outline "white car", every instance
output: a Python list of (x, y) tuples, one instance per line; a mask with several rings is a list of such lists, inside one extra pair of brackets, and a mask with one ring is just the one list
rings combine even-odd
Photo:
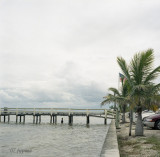
[(149, 115), (154, 115), (156, 113), (151, 110), (148, 111), (146, 110), (142, 112), (142, 120), (146, 117), (151, 116)]
[(151, 127), (149, 128), (154, 128), (160, 130), (160, 114), (155, 114), (150, 116), (149, 116), (145, 118), (144, 118), (143, 122), (144, 126)]
[[(151, 110), (147, 111), (149, 110), (144, 110), (142, 113), (142, 120), (146, 117), (151, 116), (149, 115), (154, 115), (156, 113)], [(137, 113), (135, 116), (135, 121), (137, 121)]]

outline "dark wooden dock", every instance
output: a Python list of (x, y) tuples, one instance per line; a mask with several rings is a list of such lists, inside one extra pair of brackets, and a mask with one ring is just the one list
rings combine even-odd
[[(25, 123), (25, 120), (26, 116), (33, 116), (33, 123), (36, 124), (41, 123), (41, 116), (50, 116), (50, 123), (56, 124), (57, 122), (57, 116), (68, 116), (68, 124), (72, 124), (73, 122), (73, 117), (76, 116), (85, 116), (86, 118), (86, 124), (89, 124), (90, 122), (90, 117), (104, 118), (104, 124), (107, 124), (107, 118), (112, 119), (114, 119), (116, 114), (116, 112), (112, 110), (106, 109), (81, 109), (63, 108), (11, 108), (3, 107), (5, 108), (0, 108), (0, 123), (2, 119), (3, 116), (3, 122), (10, 122), (10, 117), (11, 115), (15, 115), (16, 117), (16, 123)], [(61, 122), (62, 124), (62, 121)]]

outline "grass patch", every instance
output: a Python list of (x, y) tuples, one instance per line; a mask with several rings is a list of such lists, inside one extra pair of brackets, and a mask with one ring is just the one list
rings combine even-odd
[(153, 145), (152, 149), (157, 151), (159, 154), (160, 156), (160, 139), (154, 136), (150, 136), (152, 137), (149, 137), (145, 140), (147, 141), (143, 143), (148, 144), (153, 144)]
[(134, 145), (133, 148), (135, 149), (139, 149), (140, 147), (140, 145)]
[(128, 157), (128, 154), (120, 154), (120, 157)]
[[(134, 139), (130, 139), (127, 137), (123, 137), (119, 135), (118, 138), (118, 143), (120, 152), (120, 156), (123, 157), (128, 157), (130, 155), (138, 155), (139, 153), (140, 150), (141, 152), (141, 146), (140, 146), (138, 141)], [(132, 148), (129, 150), (128, 152), (128, 148)]]
[[(130, 138), (127, 136), (124, 137), (124, 136), (119, 135), (117, 136), (118, 140), (119, 149), (120, 153), (120, 157), (126, 157), (140, 155), (140, 153), (143, 157), (144, 153), (145, 150), (145, 152), (149, 150), (149, 152), (152, 152), (152, 150), (156, 151), (158, 156), (156, 157), (160, 156), (160, 138), (155, 136), (148, 137), (134, 138)], [(150, 155), (152, 156), (151, 153)], [(152, 146), (149, 146), (150, 145)]]

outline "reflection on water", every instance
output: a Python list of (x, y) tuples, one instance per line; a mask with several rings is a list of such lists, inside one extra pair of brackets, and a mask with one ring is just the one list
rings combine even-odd
[(95, 118), (91, 117), (90, 120), (90, 125), (86, 127), (86, 117), (74, 117), (73, 125), (68, 125), (68, 117), (63, 117), (64, 121), (64, 124), (60, 124), (61, 118), (62, 117), (58, 117), (58, 121), (57, 125), (49, 124), (49, 117), (42, 117), (42, 124), (32, 124), (32, 120), (33, 120), (31, 116), (26, 117), (26, 124), (15, 124), (15, 116), (11, 117), (11, 121), (12, 120), (10, 124), (5, 123), (0, 123), (0, 157), (16, 157), (20, 156), (25, 157), (29, 156), (34, 157), (91, 157), (95, 157), (99, 156), (108, 130), (108, 126), (104, 125), (104, 120), (99, 118)]

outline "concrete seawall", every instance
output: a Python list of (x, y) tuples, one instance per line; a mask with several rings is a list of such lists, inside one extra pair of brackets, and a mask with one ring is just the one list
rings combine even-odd
[(118, 144), (117, 139), (116, 129), (115, 124), (115, 120), (112, 120), (107, 134), (105, 140), (105, 142), (104, 142), (100, 157), (120, 157), (119, 152)]

